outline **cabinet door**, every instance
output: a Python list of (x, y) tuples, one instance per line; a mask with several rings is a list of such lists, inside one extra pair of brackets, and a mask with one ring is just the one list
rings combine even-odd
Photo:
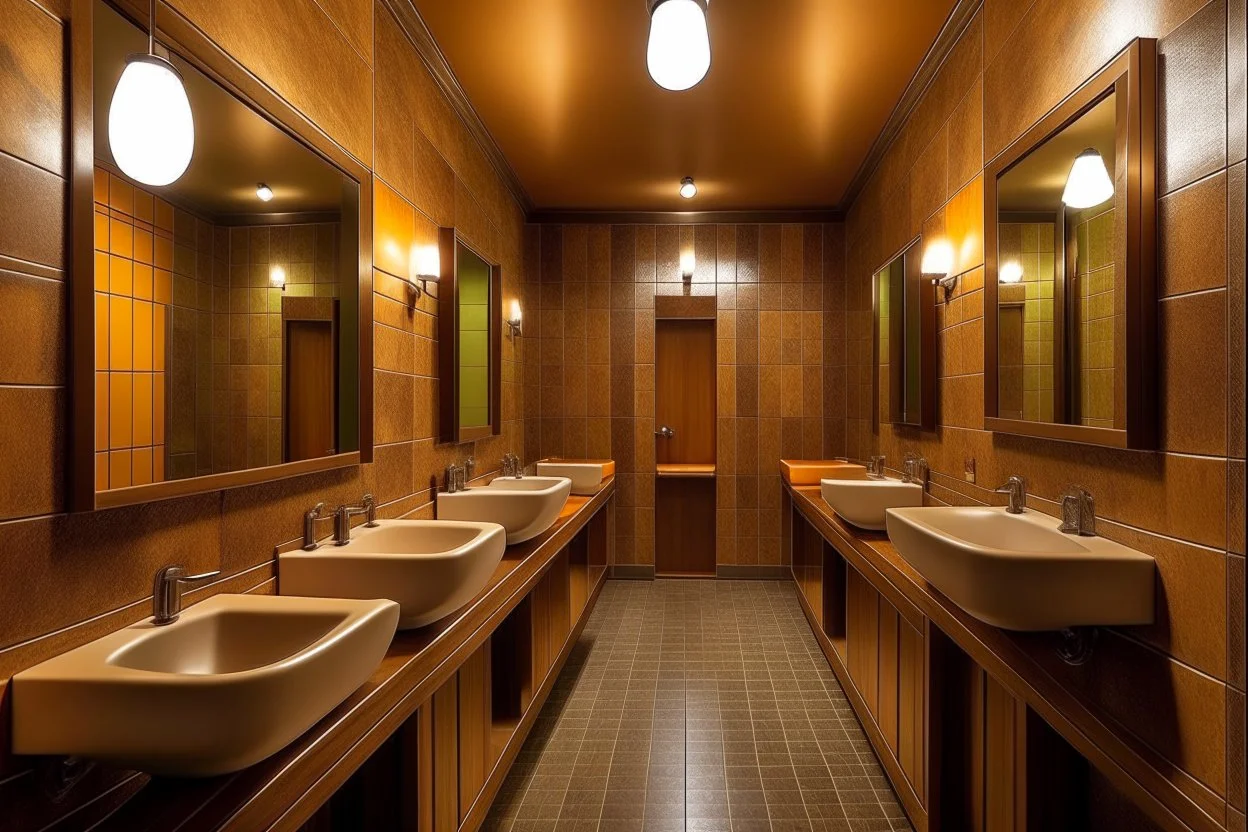
[(878, 720), (878, 663), (879, 595), (861, 574), (850, 567), (848, 575), (847, 646), (849, 671), (855, 685), (866, 704), (872, 716)]
[(927, 806), (924, 762), (926, 722), (925, 679), (925, 635), (902, 618), (899, 634), (899, 695), (898, 760), (916, 794), (922, 803)]
[(878, 603), (879, 677), (877, 723), (891, 752), (897, 758), (899, 749), (899, 637), (900, 615), (888, 601), (881, 597)]

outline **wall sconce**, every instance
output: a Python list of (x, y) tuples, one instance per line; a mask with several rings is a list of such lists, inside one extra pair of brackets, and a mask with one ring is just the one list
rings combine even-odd
[(953, 248), (946, 240), (939, 240), (931, 243), (924, 252), (921, 265), (922, 274), (931, 278), (933, 284), (941, 286), (945, 291), (946, 300), (957, 285), (957, 276), (949, 274), (953, 271)]
[(1017, 260), (1005, 261), (1000, 267), (999, 272), (999, 282), (1003, 284), (1015, 284), (1020, 282), (1024, 276), (1024, 272), (1021, 264)]
[(279, 265), (273, 265), (270, 270), (270, 283), (273, 288), (278, 288), (285, 292), (287, 279), (285, 271), (283, 267)]
[(511, 301), (509, 309), (509, 317), (504, 321), (510, 330), (513, 338), (522, 335), (522, 312), (519, 300), (514, 298)]
[(410, 249), (409, 262), (409, 268), (413, 276), (405, 280), (414, 294), (414, 299), (419, 300), (422, 294), (422, 287), (424, 293), (428, 293), (428, 283), (438, 283), (441, 273), (439, 248), (436, 244), (430, 245), (413, 244)]
[(681, 253), (680, 258), (680, 268), (683, 279), (687, 282), (691, 280), (695, 270), (696, 262), (694, 251), (690, 250)]

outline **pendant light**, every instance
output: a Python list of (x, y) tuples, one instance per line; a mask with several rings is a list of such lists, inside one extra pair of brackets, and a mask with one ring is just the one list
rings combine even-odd
[(108, 135), (111, 152), (119, 168), (129, 177), (143, 184), (154, 186), (168, 185), (179, 178), (187, 169), (194, 150), (194, 125), (192, 113), (181, 75), (170, 61), (154, 53), (155, 0), (151, 0), (150, 11), (148, 52), (131, 55), (114, 91), (109, 111)]
[(1114, 187), (1103, 158), (1099, 151), (1089, 147), (1077, 156), (1070, 171), (1063, 195), (1062, 200), (1068, 207), (1076, 209), (1085, 209), (1104, 203), (1114, 195)]
[(647, 54), (647, 63), (650, 75), (659, 86), (674, 91), (689, 89), (699, 83), (708, 72), (711, 60), (709, 37), (706, 18), (708, 0), (648, 0), (651, 20)]

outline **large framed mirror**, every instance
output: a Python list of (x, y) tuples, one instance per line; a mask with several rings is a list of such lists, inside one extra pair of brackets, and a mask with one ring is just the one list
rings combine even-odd
[[(71, 350), (73, 356), (71, 508), (83, 510), (130, 504), (259, 482), (367, 461), (371, 454), (371, 281), (368, 172), (175, 15), (160, 16), (150, 55), (146, 4), (74, 0), (72, 113), (73, 127)], [(185, 93), (188, 160), (161, 168), (168, 140), (150, 140), (150, 123), (128, 110), (124, 92), (138, 55), (141, 66), (178, 79)]]
[(935, 286), (921, 274), (922, 240), (917, 239), (873, 276), (875, 329), (877, 422), (932, 430), (936, 422), (936, 405)]
[(439, 376), (440, 382), (439, 433), (441, 442), (466, 442), (501, 434), (502, 346), (502, 276), (500, 266), (489, 262), (481, 253), (456, 236), (453, 228), (442, 228), (440, 232), (439, 246), (442, 274), (439, 284)]
[(1119, 447), (1155, 448), (1157, 440), (1156, 389), (1155, 141), (1156, 129), (1156, 41), (1137, 40), (992, 162), (985, 171), (985, 394), (986, 428), (992, 431)]

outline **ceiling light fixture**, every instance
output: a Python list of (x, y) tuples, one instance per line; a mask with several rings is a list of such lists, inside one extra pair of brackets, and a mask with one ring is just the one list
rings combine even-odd
[(181, 75), (169, 60), (154, 53), (155, 0), (150, 6), (148, 52), (130, 55), (113, 94), (110, 106), (108, 130), (110, 149), (119, 168), (132, 179), (151, 186), (165, 186), (178, 179), (188, 167), (194, 148), (194, 123), (190, 105)]
[(271, 188), (266, 184), (262, 182), (257, 184), (256, 193), (257, 197), (262, 201), (267, 202), (273, 199), (274, 194)]
[(707, 75), (711, 60), (709, 37), (706, 19), (708, 0), (647, 0), (651, 18), (647, 55), (647, 64), (650, 75), (659, 86), (672, 91), (681, 91), (695, 86)]
[(1077, 156), (1070, 171), (1063, 195), (1062, 200), (1068, 207), (1078, 209), (1090, 208), (1105, 202), (1114, 195), (1114, 187), (1101, 153), (1093, 148), (1087, 148)]
[(692, 177), (686, 176), (681, 181), (679, 192), (681, 197), (688, 199), (693, 198), (697, 193), (697, 187)]

